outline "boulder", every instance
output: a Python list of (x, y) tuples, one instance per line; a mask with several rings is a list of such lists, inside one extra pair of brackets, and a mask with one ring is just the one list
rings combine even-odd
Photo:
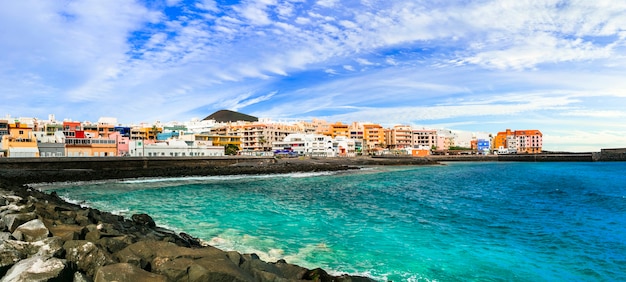
[(127, 247), (135, 242), (134, 238), (125, 234), (124, 236), (110, 237), (104, 237), (96, 241), (96, 244), (102, 247), (112, 254), (117, 252)]
[(77, 271), (76, 273), (75, 271), (72, 282), (92, 282), (92, 279), (85, 274)]
[(143, 214), (133, 214), (131, 217), (132, 221), (139, 225), (151, 227), (156, 227), (156, 225), (154, 221), (149, 215), (145, 214), (141, 213)]
[(66, 241), (84, 239), (86, 231), (86, 227), (75, 225), (69, 224), (71, 225), (65, 224), (46, 224), (47, 227), (52, 235), (61, 238)]
[(130, 263), (140, 268), (145, 269), (151, 264), (157, 250), (171, 245), (176, 246), (172, 243), (159, 241), (139, 241), (113, 254), (114, 258), (116, 258), (119, 262)]
[(9, 232), (14, 232), (17, 227), (25, 223), (37, 218), (36, 214), (32, 212), (27, 212), (29, 213), (17, 213), (7, 214), (2, 217), (2, 219), (5, 225)]
[(189, 270), (190, 266), (194, 264), (193, 259), (185, 258), (180, 258), (172, 260), (165, 258), (154, 259), (152, 266), (155, 273), (161, 274), (167, 277), (169, 281), (194, 281), (189, 278)]
[(32, 243), (14, 240), (4, 240), (0, 241), (0, 269), (5, 268), (6, 272), (8, 266), (10, 266), (23, 259), (34, 256), (38, 256), (44, 258), (55, 257), (53, 256), (60, 257), (63, 253), (63, 241), (57, 237), (49, 237), (42, 240)]
[[(263, 261), (255, 254), (245, 254), (241, 256), (240, 267), (246, 271), (253, 274), (258, 281), (274, 281), (282, 279), (293, 280), (301, 280), (308, 270), (305, 268), (295, 265), (288, 264), (283, 259), (275, 263), (270, 263)], [(229, 252), (229, 258), (231, 255)]]
[(12, 234), (15, 239), (30, 242), (38, 241), (48, 237), (49, 231), (44, 224), (40, 219), (34, 219), (23, 224), (18, 226)]
[(137, 267), (137, 266), (127, 263), (118, 263), (101, 267), (97, 270), (94, 278), (94, 282), (122, 281), (147, 282), (157, 282), (162, 281), (164, 282), (168, 280), (165, 276), (149, 272)]
[(93, 230), (95, 231), (90, 231), (86, 233), (85, 238), (85, 240), (92, 242), (95, 242), (99, 240), (101, 236), (101, 232), (98, 230)]
[(6, 204), (8, 205), (4, 205), (0, 206), (0, 215), (3, 216), (7, 214), (15, 213), (19, 213), (26, 208), (22, 205), (10, 204)]
[[(4, 241), (5, 240), (9, 240), (11, 238), (12, 234), (8, 232), (0, 232), (0, 242)], [(2, 222), (1, 219), (0, 222)]]
[(154, 264), (153, 272), (161, 274), (167, 277), (169, 281), (191, 281), (195, 282), (208, 281), (257, 281), (255, 278), (244, 272), (233, 264), (228, 260), (223, 260), (212, 258), (204, 258), (194, 259), (182, 257), (169, 260), (155, 257), (155, 261), (162, 261), (164, 262)]
[(8, 269), (16, 263), (28, 256), (28, 252), (26, 250), (26, 244), (28, 243), (18, 241), (8, 240), (2, 240), (0, 243), (0, 276), (4, 275)]
[[(192, 281), (257, 281), (254, 277), (244, 271), (236, 266), (226, 257), (222, 259), (213, 257), (214, 258), (203, 258), (194, 260), (194, 263), (190, 269), (190, 278), (195, 279)], [(195, 271), (192, 273), (192, 269)]]
[(17, 204), (22, 202), (23, 198), (18, 196), (12, 195), (6, 195), (2, 197), (5, 199), (7, 205), (8, 204)]
[(227, 251), (226, 254), (229, 259), (236, 265), (239, 266), (242, 264), (243, 264), (244, 260), (242, 256), (239, 252), (233, 251)]
[(25, 259), (18, 262), (10, 268), (4, 277), (0, 281), (1, 282), (18, 282), (22, 281), (26, 282), (49, 281), (70, 281), (72, 278), (71, 272), (67, 266), (66, 261), (58, 258), (47, 258), (36, 256), (31, 258)]
[(306, 280), (312, 280), (322, 282), (330, 282), (334, 281), (334, 277), (328, 274), (327, 272), (320, 268), (316, 268), (316, 269), (309, 270), (303, 275), (303, 279)]
[(274, 264), (279, 271), (280, 269), (281, 277), (292, 280), (297, 280), (302, 279), (305, 274), (308, 270), (308, 269), (293, 264), (289, 264), (285, 261), (284, 260), (280, 260)]
[(66, 252), (66, 258), (68, 261), (76, 264), (79, 270), (84, 271), (87, 275), (91, 276), (95, 275), (95, 271), (99, 268), (106, 265), (114, 263), (114, 261), (107, 252), (101, 249), (93, 243), (85, 240), (73, 240), (71, 241), (66, 241), (63, 247)]
[(65, 251), (63, 247), (65, 240), (58, 237), (47, 237), (42, 240), (30, 243), (29, 246), (30, 252), (29, 250), (29, 255), (34, 255), (44, 257), (55, 257), (59, 258), (63, 257)]

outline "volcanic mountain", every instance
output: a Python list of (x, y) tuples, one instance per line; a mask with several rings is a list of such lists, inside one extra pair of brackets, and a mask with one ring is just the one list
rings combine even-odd
[(258, 118), (256, 117), (241, 113), (233, 111), (227, 110), (219, 110), (208, 116), (203, 119), (204, 120), (214, 120), (217, 122), (228, 122), (245, 121), (254, 122), (258, 121)]

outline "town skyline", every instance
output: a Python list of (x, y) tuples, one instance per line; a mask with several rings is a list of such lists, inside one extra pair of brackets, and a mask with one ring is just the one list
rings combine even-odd
[(474, 2), (456, 1), (441, 3), (370, 1), (297, 0), (221, 1), (204, 0), (124, 1), (89, 1), (50, 2), (27, 0), (0, 4), (0, 30), (6, 39), (0, 42), (0, 115), (46, 118), (52, 112), (60, 120), (67, 118), (83, 121), (95, 121), (101, 117), (116, 117), (125, 124), (145, 122), (200, 119), (222, 108), (276, 120), (310, 120), (316, 118), (347, 123), (358, 121), (377, 123), (387, 127), (400, 124), (427, 128), (496, 133), (508, 129), (540, 129), (544, 136), (546, 150), (583, 152), (626, 146), (626, 82), (623, 78), (626, 68), (626, 4), (613, 1), (553, 1), (525, 2), (502, 0)]

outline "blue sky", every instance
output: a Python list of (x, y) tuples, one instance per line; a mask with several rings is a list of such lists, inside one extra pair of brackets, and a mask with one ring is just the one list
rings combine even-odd
[(283, 120), (322, 118), (331, 121), (367, 121), (389, 126), (401, 124), (423, 127), (496, 133), (505, 129), (540, 129), (544, 134), (544, 148), (550, 150), (596, 151), (601, 148), (626, 147), (626, 1), (604, 0), (591, 1), (519, 0), (476, 1), (300, 0), (260, 0), (254, 1), (184, 0), (145, 1), (133, 0), (69, 0), (63, 1), (22, 0), (3, 2), (0, 7), (0, 115), (46, 118), (53, 113), (58, 119), (91, 120), (104, 116), (117, 117), (121, 123), (185, 120), (204, 117), (219, 109), (230, 109), (257, 116)]

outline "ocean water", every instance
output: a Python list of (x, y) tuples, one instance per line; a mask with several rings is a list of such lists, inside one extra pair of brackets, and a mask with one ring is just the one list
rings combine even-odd
[(142, 179), (109, 182), (68, 184), (46, 187), (73, 201), (130, 217), (133, 213), (149, 213), (159, 225), (198, 237), (222, 249), (257, 254), (267, 262), (281, 259), (309, 268), (320, 267), (334, 274), (346, 273), (364, 275), (383, 281), (626, 281), (626, 163), (520, 163), (488, 162), (484, 163), (449, 163), (439, 166), (378, 167), (349, 172), (332, 173)]

